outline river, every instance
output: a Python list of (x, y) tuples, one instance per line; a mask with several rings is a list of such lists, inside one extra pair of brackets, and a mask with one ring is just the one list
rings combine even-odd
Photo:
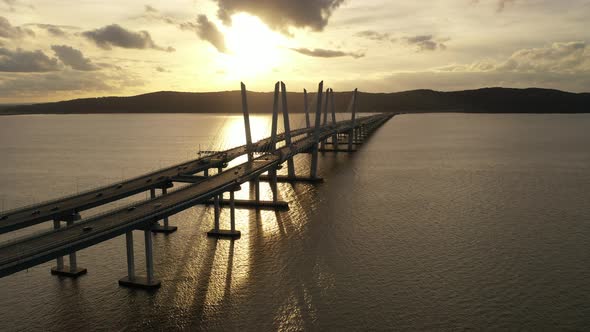
[[(321, 154), (319, 174), (326, 180), (321, 184), (279, 184), (280, 197), (291, 204), (288, 212), (237, 210), (237, 228), (243, 236), (234, 242), (205, 237), (213, 222), (213, 208), (197, 206), (169, 218), (171, 224), (180, 227), (175, 234), (154, 236), (155, 274), (163, 282), (160, 290), (149, 292), (118, 287), (117, 280), (126, 274), (125, 240), (122, 236), (78, 252), (78, 265), (88, 268), (88, 274), (73, 280), (50, 275), (54, 261), (0, 279), (0, 331), (129, 330), (393, 330), (445, 330), (466, 329), (489, 330), (584, 330), (590, 325), (590, 115), (415, 114), (395, 116), (375, 133), (356, 153)], [(102, 185), (195, 157), (198, 150), (219, 150), (244, 143), (243, 122), (240, 116), (197, 114), (106, 114), (102, 115), (36, 115), (0, 117), (0, 202), (3, 211)], [(252, 117), (254, 140), (269, 135), (269, 116)], [(141, 233), (135, 235), (137, 273), (143, 272), (143, 243)], [(0, 242), (51, 228), (50, 222), (0, 238)], [(308, 173), (309, 156), (301, 155), (295, 160), (298, 174)], [(294, 115), (292, 127), (304, 126), (303, 116)], [(112, 207), (147, 196), (142, 193)], [(237, 197), (249, 196), (247, 184)], [(224, 209), (221, 222), (227, 222), (229, 212)], [(263, 184), (265, 198), (271, 190)], [(101, 209), (81, 213), (85, 217)]]

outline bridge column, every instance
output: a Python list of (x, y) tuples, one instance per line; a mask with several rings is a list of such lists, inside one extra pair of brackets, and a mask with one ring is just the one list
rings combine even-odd
[(133, 280), (135, 279), (135, 271), (134, 256), (133, 235), (133, 231), (130, 231), (126, 233), (126, 251), (127, 255), (128, 273), (128, 279)]
[(271, 188), (272, 194), (272, 200), (273, 204), (277, 204), (278, 201), (278, 197), (277, 172), (276, 168), (272, 168), (274, 169), (269, 170), (269, 183)]
[(132, 230), (126, 233), (127, 264), (128, 275), (118, 281), (121, 286), (132, 288), (136, 288), (153, 289), (161, 286), (161, 282), (154, 277), (153, 254), (152, 234), (149, 226), (145, 227), (144, 231), (146, 262), (146, 277), (136, 276), (135, 273), (134, 254), (133, 243), (133, 235)]
[[(58, 270), (64, 270), (64, 265), (63, 256), (61, 256), (56, 259), (56, 265), (55, 269)], [(54, 220), (53, 222), (54, 226), (54, 230), (58, 230), (61, 226), (61, 221), (59, 220)]]
[(151, 285), (154, 281), (153, 255), (153, 248), (152, 237), (151, 232), (147, 229), (145, 230), (144, 231), (145, 245), (146, 263), (146, 271), (147, 283)]
[[(260, 180), (269, 181), (274, 193), (273, 198), (273, 205), (279, 208), (287, 208), (287, 202), (280, 202), (277, 206), (278, 199), (276, 193), (276, 182), (283, 182), (293, 183), (298, 182), (310, 182), (312, 183), (324, 181), (320, 178), (300, 177), (296, 175), (293, 158), (291, 157), (287, 159), (287, 176), (277, 176), (276, 169), (273, 171), (269, 170), (267, 175), (260, 176)], [(282, 108), (285, 132), (284, 135), (285, 139), (285, 143), (288, 147), (292, 145), (292, 139), (291, 134), (287, 100), (287, 92), (284, 82), (280, 82), (281, 92)], [(273, 105), (273, 119), (271, 133), (271, 148), (273, 152), (276, 150), (276, 132), (278, 112), (278, 88), (275, 84), (275, 99)], [(306, 90), (305, 91), (304, 100), (307, 117), (306, 121), (309, 127), (309, 119)]]
[(353, 129), (349, 132), (348, 137), (348, 150), (351, 151), (353, 150), (354, 130), (354, 128), (356, 120), (356, 115), (357, 95), (357, 89), (355, 89), (353, 93), (353, 101), (351, 123)]
[(209, 175), (209, 169), (206, 169), (202, 172), (204, 173), (204, 177), (208, 177)]
[[(281, 87), (282, 107), (283, 116), (284, 122), (284, 130), (285, 130), (284, 134), (286, 146), (290, 146), (292, 144), (291, 137), (291, 133), (288, 108), (287, 99), (287, 94), (286, 87), (284, 82), (280, 82)], [(295, 177), (295, 173), (294, 162), (293, 158), (287, 158), (288, 173), (288, 177), (294, 179)]]
[[(174, 232), (178, 230), (176, 226), (169, 226), (169, 220), (168, 216), (167, 216), (163, 218), (163, 226), (157, 223), (157, 222), (151, 227), (151, 231), (155, 233), (162, 233), (169, 234)], [(162, 195), (166, 195), (167, 193), (167, 189), (166, 187), (162, 187)]]
[(235, 239), (241, 237), (241, 232), (235, 229), (235, 199), (234, 195), (235, 191), (241, 190), (239, 186), (231, 189), (230, 192), (229, 204), (230, 208), (230, 229), (226, 230), (220, 229), (219, 222), (220, 213), (219, 210), (219, 199), (217, 195), (214, 199), (215, 203), (215, 209), (214, 207), (215, 215), (214, 228), (207, 233), (208, 237), (224, 238), (228, 238)]
[(218, 232), (220, 228), (220, 200), (219, 195), (216, 195), (214, 198), (214, 230)]
[(310, 121), (308, 104), (308, 100), (307, 93), (306, 89), (304, 89), (304, 105), (306, 124), (306, 128), (310, 128)]
[(255, 202), (257, 205), (260, 204), (260, 178), (261, 177), (257, 176), (254, 181), (255, 191)]
[[(332, 124), (335, 125), (337, 124), (336, 117), (335, 109), (334, 94), (333, 89), (330, 89), (330, 96), (331, 112)], [(338, 136), (339, 132), (335, 132), (332, 137), (332, 147), (336, 153), (339, 151)]]
[(316, 143), (312, 149), (311, 163), (310, 168), (310, 178), (316, 178), (317, 176), (318, 153), (318, 149), (317, 142), (319, 141), (319, 137), (321, 121), (320, 117), (321, 117), (322, 96), (323, 90), (323, 81), (319, 82), (316, 104), (315, 123), (315, 127), (313, 136)]
[[(69, 266), (63, 264), (63, 257), (62, 257), (58, 258), (57, 266), (52, 268), (51, 270), (51, 274), (68, 277), (75, 278), (87, 273), (87, 268), (81, 268), (77, 266), (77, 256), (76, 251), (72, 251), (69, 255)], [(80, 213), (74, 213), (66, 218), (67, 227), (70, 227), (74, 225), (74, 222), (81, 219)], [(57, 228), (59, 228), (59, 220), (58, 222)], [(56, 224), (54, 220), (54, 228)], [(60, 258), (62, 259), (60, 263)]]
[(235, 203), (234, 190), (230, 191), (230, 230), (233, 234), (234, 233), (236, 232), (235, 227)]
[(245, 128), (246, 142), (246, 146), (248, 158), (248, 161), (252, 161), (253, 157), (252, 143), (251, 132), (249, 117), (247, 98), (247, 93), (245, 84), (241, 81), (241, 88), (242, 106)]
[[(330, 88), (326, 89), (326, 99), (324, 104), (323, 119), (323, 126), (326, 126), (327, 124), (328, 112), (329, 96)], [(323, 139), (320, 144), (320, 149), (323, 150), (325, 149), (326, 142), (327, 138), (325, 139)]]

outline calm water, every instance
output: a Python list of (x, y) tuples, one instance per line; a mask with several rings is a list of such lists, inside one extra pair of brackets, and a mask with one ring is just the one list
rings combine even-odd
[[(282, 198), (290, 202), (290, 212), (237, 210), (237, 226), (243, 237), (234, 242), (206, 238), (212, 223), (212, 209), (198, 206), (171, 217), (171, 223), (180, 227), (172, 236), (156, 235), (154, 239), (156, 276), (162, 280), (162, 288), (154, 293), (119, 288), (116, 281), (126, 273), (124, 236), (79, 252), (78, 262), (90, 272), (75, 281), (49, 275), (52, 262), (0, 279), (0, 330), (137, 330), (152, 329), (231, 330), (299, 330), (566, 329), (589, 329), (590, 319), (590, 115), (402, 115), (389, 120), (356, 154), (324, 154), (320, 160), (324, 185), (279, 185)], [(194, 156), (196, 150), (223, 148), (242, 143), (242, 118), (206, 115), (42, 115), (36, 116), (0, 117), (0, 198), (3, 210), (112, 182)], [(267, 134), (268, 117), (257, 117), (253, 121), (259, 139)], [(142, 235), (136, 234), (136, 266), (143, 268)], [(300, 157), (297, 164), (301, 173), (307, 172), (308, 156)], [(46, 223), (26, 232), (36, 232), (51, 227)], [(247, 196), (250, 189), (245, 185), (240, 195)], [(292, 121), (303, 125), (301, 116)]]

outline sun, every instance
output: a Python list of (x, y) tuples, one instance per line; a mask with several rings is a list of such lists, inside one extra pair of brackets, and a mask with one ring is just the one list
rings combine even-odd
[(271, 30), (262, 22), (257, 17), (243, 13), (232, 16), (232, 22), (231, 26), (225, 29), (224, 33), (226, 44), (228, 50), (227, 54), (222, 54), (219, 59), (225, 69), (229, 79), (246, 79), (266, 74), (271, 72), (281, 64), (281, 59), (280, 50), (286, 42), (286, 38), (280, 34)]

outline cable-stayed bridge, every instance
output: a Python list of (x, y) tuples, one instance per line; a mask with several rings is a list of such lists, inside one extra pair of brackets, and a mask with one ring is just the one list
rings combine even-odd
[[(148, 288), (159, 287), (160, 283), (154, 275), (152, 237), (154, 232), (173, 233), (177, 228), (168, 224), (168, 217), (198, 204), (213, 204), (214, 224), (208, 236), (235, 239), (240, 237), (240, 231), (235, 229), (235, 207), (282, 209), (288, 208), (288, 203), (280, 201), (277, 185), (278, 181), (299, 182), (320, 182), (317, 172), (318, 156), (319, 151), (342, 152), (351, 152), (380, 126), (391, 118), (394, 114), (380, 114), (356, 118), (357, 94), (355, 90), (350, 101), (351, 119), (337, 122), (332, 89), (323, 90), (323, 81), (319, 84), (316, 99), (314, 123), (310, 121), (310, 106), (304, 93), (306, 124), (304, 128), (291, 131), (285, 83), (275, 83), (271, 136), (256, 142), (252, 142), (246, 88), (242, 83), (242, 106), (244, 118), (246, 141), (245, 145), (222, 151), (210, 151), (202, 157), (110, 185), (57, 199), (4, 212), (0, 216), (0, 235), (41, 223), (53, 221), (53, 230), (20, 238), (0, 244), (0, 277), (8, 275), (51, 260), (56, 260), (56, 266), (50, 271), (57, 275), (76, 277), (86, 273), (86, 269), (78, 266), (76, 252), (80, 250), (121, 235), (126, 236), (128, 274), (118, 282), (123, 286)], [(146, 191), (150, 191), (150, 199), (86, 218), (80, 218), (80, 212)], [(136, 274), (133, 246), (133, 229), (144, 231), (146, 263), (146, 276)], [(303, 153), (312, 154), (309, 174), (305, 176), (295, 175), (294, 156)], [(249, 200), (235, 200), (234, 194), (244, 182), (254, 183), (255, 197)], [(220, 209), (222, 205), (230, 207), (230, 229), (220, 229)], [(272, 193), (272, 201), (260, 200), (260, 181), (269, 181)], [(229, 162), (243, 155), (248, 157), (247, 161), (234, 167), (227, 168)], [(284, 133), (277, 133), (280, 107), (283, 115)], [(287, 175), (278, 177), (277, 170), (287, 163)], [(168, 191), (175, 183), (189, 183), (180, 189)], [(64, 265), (64, 256), (69, 256), (69, 265)], [(222, 200), (223, 194), (228, 192), (230, 199)], [(162, 195), (156, 195), (156, 190), (160, 190)]]

